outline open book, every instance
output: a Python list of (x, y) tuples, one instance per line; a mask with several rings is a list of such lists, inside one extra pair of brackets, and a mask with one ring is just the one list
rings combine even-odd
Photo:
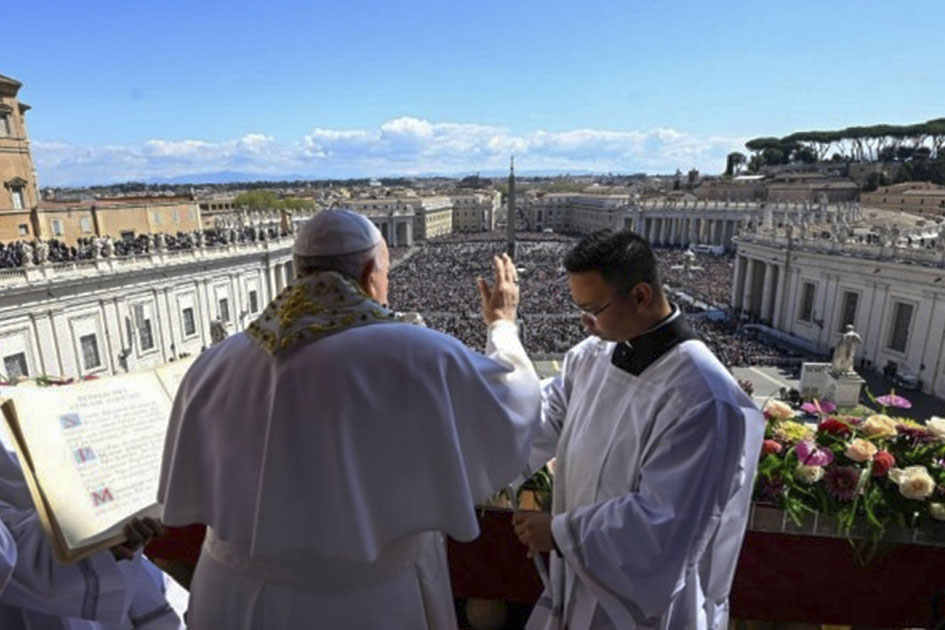
[(164, 441), (172, 403), (180, 382), (193, 359), (168, 364), (151, 371), (104, 378), (60, 387), (3, 387), (2, 411), (38, 513), (57, 560), (65, 565), (125, 541), (122, 532), (124, 522), (135, 516), (159, 516), (156, 498)]

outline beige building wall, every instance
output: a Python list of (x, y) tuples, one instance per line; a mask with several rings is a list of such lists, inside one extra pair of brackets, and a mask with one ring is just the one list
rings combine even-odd
[(69, 203), (43, 202), (35, 211), (35, 221), (39, 237), (46, 239), (56, 239), (73, 246), (80, 237), (108, 236), (119, 240), (125, 234), (137, 235), (162, 232), (173, 234), (201, 229), (198, 205), (188, 199), (166, 200), (109, 200), (91, 202)]
[[(28, 133), (24, 114), (30, 108), (26, 104), (19, 102), (17, 96), (21, 83), (0, 74), (0, 215), (15, 213), (16, 217), (7, 216), (0, 219), (0, 241), (5, 241), (35, 237), (33, 221), (24, 221), (21, 215), (35, 207), (38, 201), (38, 197), (35, 173), (29, 149)], [(26, 224), (30, 233), (26, 235), (20, 233), (20, 226)]]
[(455, 194), (451, 196), (453, 208), (453, 230), (461, 232), (479, 232), (490, 231), (495, 228), (495, 218), (496, 212), (501, 202), (501, 195), (497, 190), (490, 193)]
[(44, 239), (56, 239), (70, 245), (75, 245), (78, 238), (96, 236), (95, 216), (91, 204), (51, 204), (45, 201), (35, 212), (38, 225), (38, 236)]
[(132, 233), (136, 235), (162, 232), (173, 234), (201, 229), (200, 211), (197, 204), (189, 199), (177, 199), (175, 200), (145, 200), (134, 202), (123, 200), (96, 202), (95, 209), (99, 235), (120, 238), (123, 233)]
[(881, 188), (871, 193), (862, 193), (861, 198), (861, 206), (892, 210), (898, 210), (918, 214), (928, 214), (940, 216), (945, 216), (945, 188), (928, 182), (907, 182)]
[(730, 201), (744, 202), (765, 200), (766, 196), (765, 186), (763, 177), (748, 176), (740, 178), (715, 180), (703, 182), (694, 192), (697, 198), (701, 200)]
[(0, 243), (5, 243), (20, 240), (32, 240), (35, 236), (35, 230), (32, 211), (27, 210), (17, 211), (8, 210), (0, 212)]

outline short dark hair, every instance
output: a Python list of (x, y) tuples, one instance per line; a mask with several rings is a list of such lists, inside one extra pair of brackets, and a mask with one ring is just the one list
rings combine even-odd
[(601, 230), (585, 236), (564, 258), (564, 268), (570, 273), (599, 272), (607, 283), (621, 291), (628, 292), (641, 281), (650, 284), (655, 293), (662, 294), (662, 287), (655, 257), (648, 241), (638, 234), (629, 230), (614, 231), (610, 230)]

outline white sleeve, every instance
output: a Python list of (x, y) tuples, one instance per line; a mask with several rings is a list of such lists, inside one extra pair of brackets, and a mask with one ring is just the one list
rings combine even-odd
[(554, 457), (567, 414), (573, 383), (573, 376), (575, 357), (583, 351), (578, 345), (565, 355), (560, 372), (554, 377), (545, 382), (542, 388), (541, 421), (533, 440), (527, 466), (521, 481), (525, 480)]
[(0, 521), (0, 593), (1, 595), (13, 571), (16, 561), (16, 547), (12, 535)]
[(715, 400), (710, 400), (676, 418), (666, 418), (652, 441), (655, 446), (643, 459), (637, 491), (556, 515), (552, 522), (553, 537), (565, 560), (602, 604), (616, 627), (635, 627), (649, 624), (663, 616), (670, 604), (677, 586), (684, 578), (687, 568), (701, 557), (717, 531), (726, 506), (741, 486), (752, 481), (744, 473), (746, 448), (752, 449), (757, 431), (749, 427), (741, 409)]
[(107, 550), (68, 566), (62, 566), (55, 561), (35, 510), (16, 508), (0, 501), (0, 521), (9, 531), (16, 546), (17, 561), (9, 581), (0, 594), (0, 603), (46, 614), (114, 623), (120, 623), (126, 616), (132, 588), (137, 577), (140, 559), (118, 562)]
[(499, 378), (515, 395), (507, 396), (507, 402), (511, 407), (510, 411), (529, 417), (533, 415), (538, 385), (538, 378), (533, 366), (519, 338), (516, 324), (507, 320), (498, 320), (487, 327), (486, 356), (495, 361), (511, 369), (511, 371), (501, 374)]
[(146, 559), (142, 559), (142, 564), (128, 614), (128, 618), (132, 627), (136, 629), (159, 630), (178, 630), (181, 626), (180, 619), (167, 601), (165, 594), (164, 574), (154, 565)]

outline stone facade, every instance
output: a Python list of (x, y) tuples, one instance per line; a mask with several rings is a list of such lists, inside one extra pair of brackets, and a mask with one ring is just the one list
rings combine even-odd
[(534, 199), (526, 209), (529, 224), (535, 231), (542, 231), (546, 229), (563, 232), (588, 233), (602, 229), (620, 229), (623, 225), (623, 217), (630, 201), (629, 195), (600, 195), (557, 193), (550, 193)]
[(861, 195), (861, 203), (865, 206), (890, 210), (898, 210), (916, 214), (927, 214), (941, 216), (945, 216), (945, 187), (926, 182), (906, 182), (899, 184), (880, 188), (871, 193), (865, 193)]
[(294, 276), (291, 258), (292, 236), (271, 240), (123, 258), (102, 258), (75, 263), (0, 270), (0, 371), (4, 377), (50, 375), (72, 377), (113, 374), (161, 365), (185, 353), (195, 355), (210, 344), (210, 323), (219, 319), (230, 332), (242, 330)]
[(453, 230), (453, 203), (449, 197), (420, 197), (415, 212), (415, 232), (421, 239), (428, 239), (451, 234)]
[(840, 340), (845, 324), (852, 324), (864, 341), (857, 355), (858, 367), (866, 366), (878, 370), (894, 365), (898, 373), (918, 376), (924, 390), (937, 396), (945, 396), (945, 245), (933, 249), (905, 246), (904, 239), (871, 244), (800, 238), (771, 231), (741, 234), (737, 239), (737, 254), (731, 303), (733, 309), (791, 336), (802, 346), (827, 355)]
[(450, 196), (453, 208), (452, 227), (454, 231), (463, 232), (485, 232), (494, 230), (496, 217), (498, 210), (501, 205), (501, 194), (497, 190), (487, 192), (463, 193), (454, 194)]
[(35, 212), (38, 235), (45, 239), (54, 238), (73, 245), (79, 237), (108, 236), (117, 239), (136, 236), (141, 234), (189, 232), (201, 228), (201, 218), (197, 204), (189, 198), (173, 198), (151, 197), (147, 198), (129, 198), (98, 200), (89, 202), (42, 202)]

